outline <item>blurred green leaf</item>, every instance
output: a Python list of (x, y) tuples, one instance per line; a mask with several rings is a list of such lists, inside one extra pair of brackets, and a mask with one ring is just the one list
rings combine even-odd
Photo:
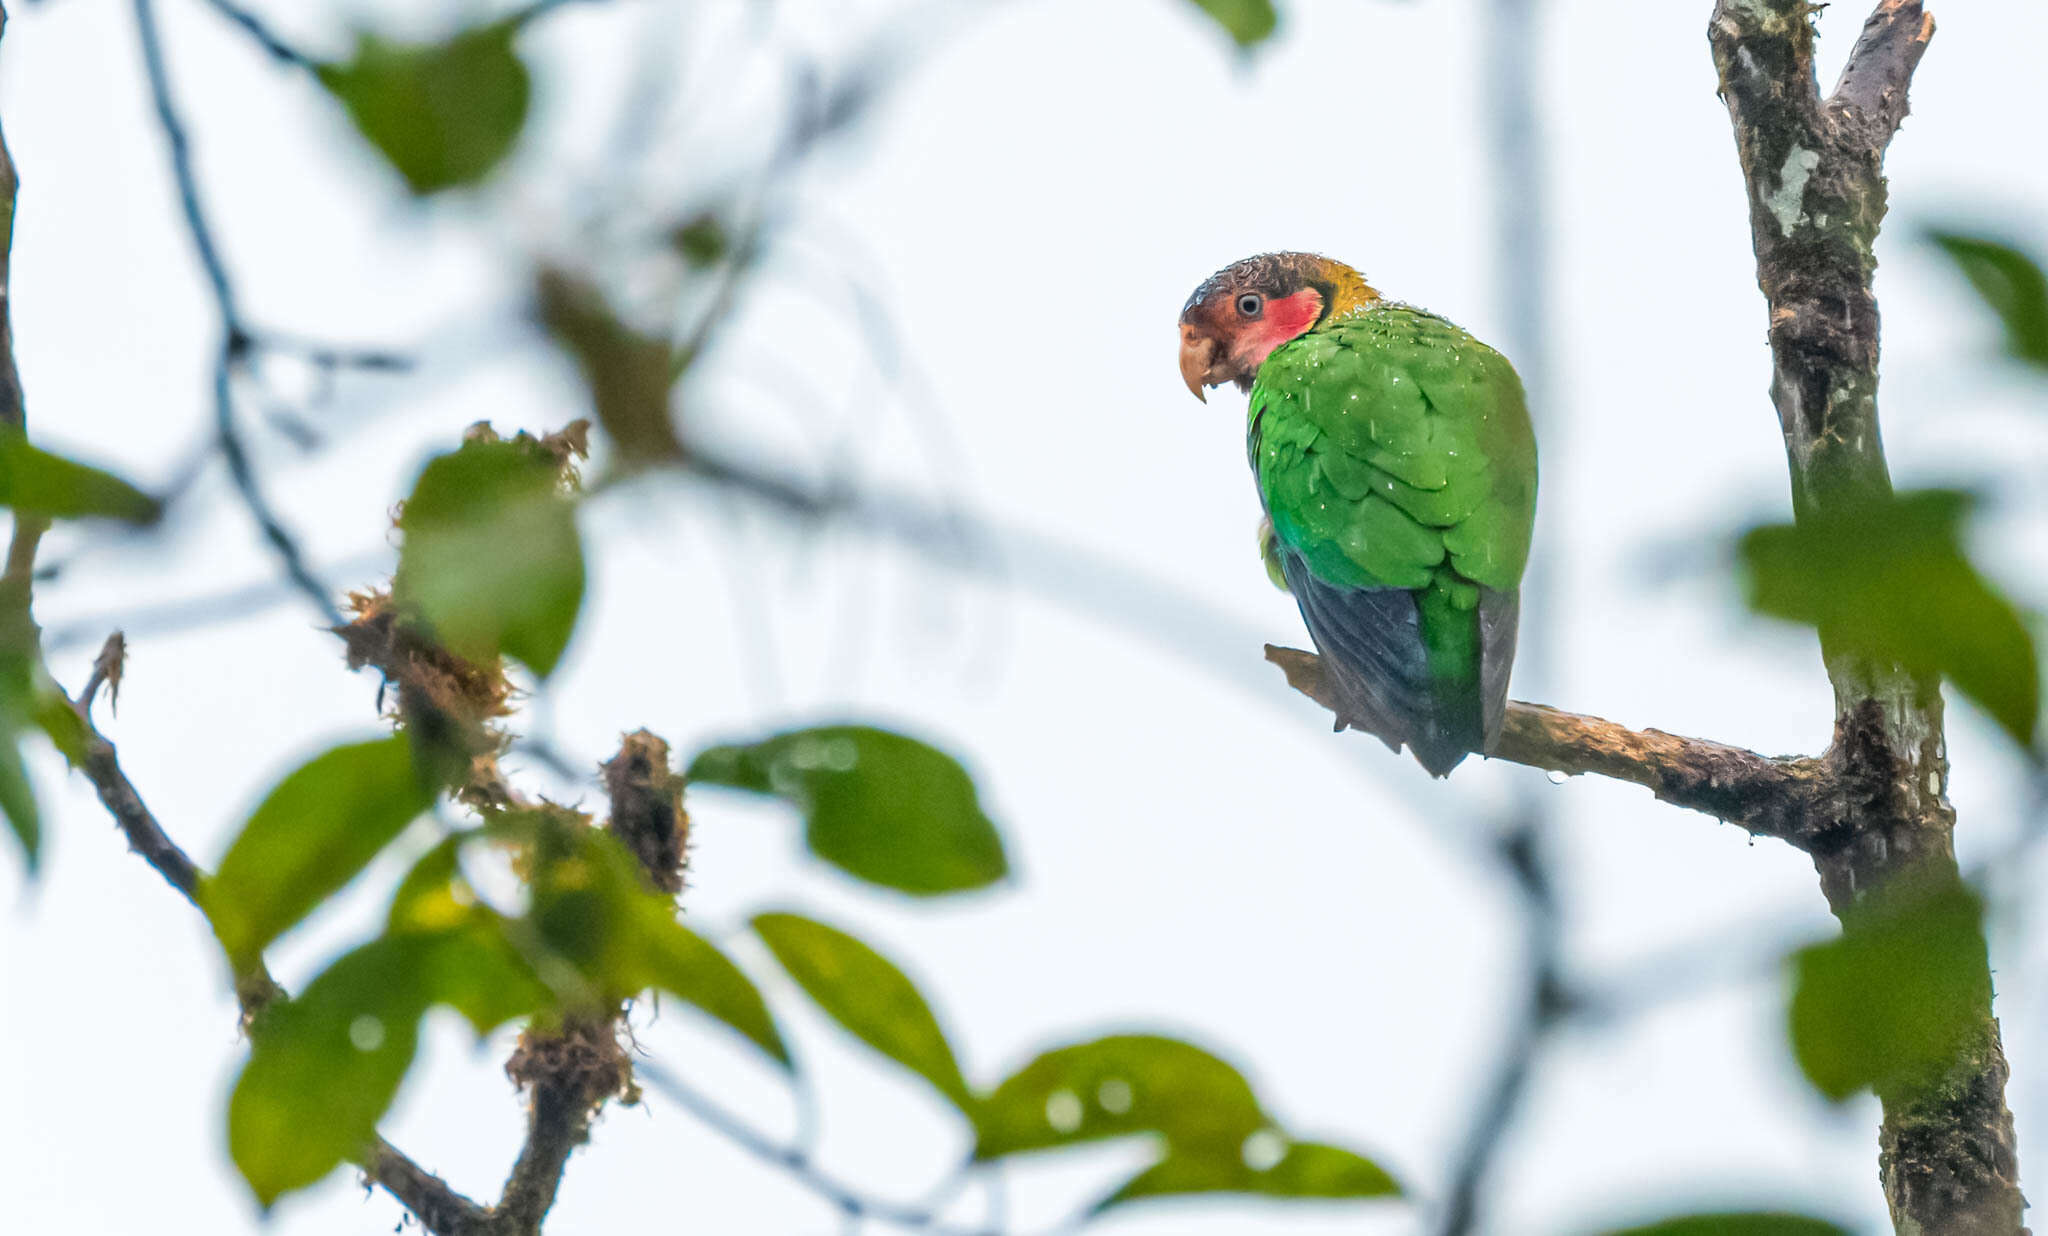
[(1771, 525), (1751, 529), (1740, 542), (1751, 606), (1759, 612), (1816, 626), (1838, 647), (1880, 660), (1895, 660), (1921, 672), (1940, 674), (1992, 716), (2020, 745), (2032, 747), (2040, 709), (2039, 666), (2030, 634), (2017, 609), (1976, 571), (1964, 552), (1961, 534), (1972, 496), (1955, 490), (1906, 491), (1886, 500), (1819, 512), (1800, 525)]
[(457, 926), (418, 934), (433, 946), (422, 950), (417, 962), (421, 988), (431, 1003), (445, 1005), (464, 1017), (480, 1039), (510, 1021), (559, 1010), (560, 1002), (510, 940), (507, 921), (493, 911), (479, 908)]
[(1929, 231), (1929, 238), (1945, 252), (1987, 305), (1999, 316), (2004, 330), (2006, 350), (2017, 359), (2048, 369), (2048, 277), (2035, 259), (2014, 247), (1984, 237), (1937, 229)]
[[(678, 923), (664, 900), (652, 896), (642, 903), (637, 931), (647, 984), (684, 1000), (739, 1032), (786, 1069), (793, 1063), (766, 1005), (754, 983), (730, 959), (700, 935)], [(662, 912), (657, 918), (648, 907), (650, 903)]]
[(926, 1000), (899, 968), (861, 941), (833, 927), (794, 914), (770, 913), (756, 916), (751, 924), (784, 968), (819, 1006), (861, 1041), (924, 1078), (965, 1113), (972, 1115), (974, 1100), (953, 1051)]
[(39, 869), (42, 834), (39, 810), (20, 745), (21, 733), (33, 722), (36, 694), (35, 683), (41, 672), (33, 654), (36, 636), (23, 598), (13, 606), (0, 609), (0, 809), (23, 852), (26, 871), (32, 879)]
[(670, 232), (670, 245), (692, 270), (704, 270), (722, 261), (731, 250), (731, 239), (723, 222), (716, 213), (708, 211), (696, 215)]
[(82, 767), (86, 754), (87, 733), (85, 724), (66, 696), (28, 656), (0, 652), (0, 811), (23, 851), (27, 873), (33, 878), (39, 868), (41, 836), (40, 814), (20, 742), (30, 728), (42, 731), (73, 768)]
[(367, 33), (359, 34), (353, 60), (318, 66), (319, 81), (341, 101), (358, 130), (385, 156), (417, 195), (481, 181), (505, 156), (516, 142), (530, 108), (530, 75), (512, 45), (521, 23), (512, 18), (461, 32), (443, 43), (397, 44)]
[(35, 692), (32, 723), (45, 734), (73, 769), (82, 766), (86, 758), (89, 735), (84, 721), (60, 688), (47, 681)]
[(1850, 1236), (1848, 1229), (1827, 1221), (1793, 1214), (1773, 1212), (1716, 1212), (1675, 1217), (1651, 1224), (1609, 1231), (1605, 1236)]
[(66, 519), (102, 517), (138, 524), (154, 522), (162, 512), (159, 501), (112, 474), (33, 447), (19, 431), (0, 428), (0, 506)]
[(596, 416), (626, 465), (672, 462), (682, 459), (683, 449), (670, 414), (669, 397), (676, 368), (674, 351), (666, 339), (639, 333), (620, 319), (597, 286), (562, 269), (542, 268), (537, 281), (541, 320), (551, 336), (574, 358), (590, 392)]
[(693, 760), (687, 779), (779, 796), (805, 815), (807, 844), (815, 854), (863, 880), (913, 894), (927, 895), (983, 888), (1005, 877), (1008, 869), (999, 832), (981, 809), (973, 782), (956, 760), (913, 738), (869, 727), (842, 725), (785, 732), (755, 743), (710, 748)]
[(254, 1034), (250, 1058), (235, 1085), (228, 1111), (229, 1147), (233, 1161), (265, 1208), (284, 1193), (314, 1184), (367, 1144), (409, 1068), (416, 1050), (417, 1024), (427, 1004), (418, 961), (429, 945), (423, 937), (381, 939), (345, 955), (314, 980), (299, 997), (267, 1011)]
[(1789, 1033), (1795, 1057), (1811, 1082), (1828, 1097), (1839, 1102), (1870, 1086), (1881, 1094), (1937, 1076), (1979, 1035), (1991, 998), (1979, 899), (1959, 885), (1894, 906), (1878, 905), (1853, 918), (1839, 938), (1802, 949), (1793, 956), (1794, 987), (1789, 1007)]
[(583, 972), (608, 1001), (629, 997), (651, 987), (674, 995), (735, 1030), (787, 1069), (793, 1061), (754, 982), (716, 947), (676, 920), (674, 900), (647, 887), (641, 880), (637, 861), (615, 838), (599, 830), (585, 829), (564, 838), (569, 851), (542, 858), (535, 883), (533, 919), (544, 945)]
[(1234, 1153), (1225, 1150), (1173, 1152), (1138, 1174), (1097, 1205), (1097, 1212), (1146, 1198), (1207, 1193), (1232, 1193), (1284, 1199), (1355, 1199), (1400, 1197), (1399, 1184), (1377, 1164), (1348, 1150), (1326, 1144), (1287, 1141), (1276, 1132), (1262, 1130)]
[(1194, 5), (1223, 28), (1241, 48), (1250, 48), (1270, 37), (1277, 27), (1277, 12), (1271, 0), (1193, 0)]
[(461, 848), (487, 835), (481, 829), (448, 835), (419, 860), (400, 883), (386, 917), (386, 937), (421, 935), (435, 937), (439, 944), (420, 959), (425, 987), (437, 1002), (450, 1006), (467, 1018), (480, 1038), (504, 1022), (558, 1007), (559, 1001), (510, 939), (512, 927), (504, 917), (479, 902), (460, 869)]
[(312, 1185), (367, 1145), (414, 1059), (419, 1022), (431, 1005), (448, 1004), (466, 1016), (479, 1035), (542, 1006), (546, 993), (489, 921), (478, 920), (452, 930), (386, 935), (343, 956), (310, 983), (300, 996), (269, 1008), (253, 1030), (251, 1056), (236, 1083), (228, 1111), (229, 1146), (234, 1162), (265, 1208), (286, 1192)]
[(16, 735), (0, 729), (0, 813), (4, 813), (10, 829), (22, 849), (27, 872), (32, 878), (39, 869), (41, 836), (40, 817), (33, 789)]
[(263, 800), (232, 844), (215, 874), (202, 884), (199, 896), (219, 938), (238, 969), (256, 959), (267, 945), (355, 877), (394, 838), (433, 803), (434, 789), (422, 780), (404, 735), (329, 749), (289, 775)]
[(483, 834), (480, 829), (448, 835), (420, 858), (402, 879), (386, 914), (386, 934), (440, 930), (468, 921), (478, 907), (459, 871), (462, 846)]
[(1235, 1068), (1200, 1048), (1172, 1038), (1125, 1034), (1073, 1045), (1044, 1053), (1000, 1085), (980, 1102), (973, 1118), (977, 1132), (976, 1157), (985, 1160), (1012, 1154), (1146, 1132), (1161, 1134), (1175, 1152), (1188, 1151), (1207, 1161), (1242, 1153), (1246, 1140), (1270, 1125), (1247, 1082)]
[(585, 565), (570, 498), (563, 491), (561, 465), (533, 441), (476, 441), (429, 461), (404, 505), (399, 523), (404, 536), (394, 588), (399, 602), (415, 607), (444, 646), (466, 659), (489, 664), (501, 653), (516, 657), (542, 678), (554, 670), (573, 632), (585, 593)]

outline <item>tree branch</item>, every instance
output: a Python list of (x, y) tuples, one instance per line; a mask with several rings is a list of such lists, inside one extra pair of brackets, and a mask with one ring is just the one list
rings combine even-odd
[(431, 1236), (489, 1236), (493, 1231), (489, 1212), (410, 1159), (379, 1137), (358, 1162), (368, 1180), (386, 1190), (407, 1209)]
[(1827, 106), (1837, 125), (1861, 127), (1860, 140), (1867, 149), (1881, 153), (1908, 113), (1908, 84), (1935, 31), (1934, 19), (1919, 0), (1883, 0), (1867, 20)]
[[(1921, 0), (1878, 0), (1831, 98), (1820, 99), (1814, 67), (1814, 34), (1809, 0), (1717, 0), (1708, 34), (1748, 194), (1758, 284), (1766, 299), (1773, 364), (1771, 392), (1786, 447), (1795, 519), (1800, 522), (1889, 496), (1892, 487), (1878, 420), (1879, 315), (1872, 285), (1876, 239), (1888, 205), (1883, 156), (1907, 111), (1910, 80), (1935, 28)], [(1870, 904), (1904, 890), (1958, 884), (1939, 679), (1863, 652), (1824, 623), (1818, 633), (1836, 704), (1835, 737), (1826, 758), (1841, 800), (1855, 808), (1810, 849), (1832, 909), (1852, 932)], [(2003, 1097), (2007, 1071), (1987, 973), (1955, 976), (1980, 991), (1975, 1032), (1937, 1083), (1881, 1094), (1880, 1173), (1894, 1226), (1900, 1233), (2008, 1236), (2021, 1231), (2023, 1210), (2012, 1121)]]
[[(1819, 844), (1851, 814), (1825, 761), (1808, 757), (1767, 757), (1738, 747), (1651, 730), (1636, 731), (1603, 719), (1513, 700), (1500, 738), (1487, 757), (1568, 775), (1594, 774), (1647, 787), (1659, 800), (1739, 825), (1754, 835), (1778, 838), (1805, 850)], [(1266, 659), (1282, 669), (1290, 685), (1342, 718), (1315, 653), (1267, 644)]]
[[(123, 642), (120, 632), (109, 637), (88, 684), (75, 705), (86, 730), (85, 759), (80, 767), (128, 842), (170, 885), (198, 909), (202, 872), (183, 849), (170, 838), (121, 767), (115, 746), (91, 722), (90, 705), (100, 685), (117, 676), (110, 668)], [(357, 1161), (369, 1180), (386, 1188), (435, 1236), (482, 1236), (485, 1211), (379, 1137)], [(236, 977), (236, 992), (245, 1029), (252, 1029), (260, 1013), (287, 997), (260, 959), (248, 971)]]
[(187, 854), (166, 834), (121, 767), (115, 745), (88, 723), (85, 761), (80, 769), (93, 785), (101, 801), (125, 837), (130, 848), (160, 874), (169, 885), (197, 907), (200, 871)]
[(590, 1128), (603, 1103), (632, 1086), (632, 1064), (619, 1043), (618, 1015), (576, 1019), (557, 1030), (524, 1032), (506, 1072), (529, 1091), (528, 1133), (493, 1214), (492, 1231), (500, 1236), (538, 1236), (555, 1201), (571, 1154), (588, 1140)]

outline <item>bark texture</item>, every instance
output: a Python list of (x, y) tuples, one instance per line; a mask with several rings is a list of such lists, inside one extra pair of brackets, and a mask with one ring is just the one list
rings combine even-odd
[[(1935, 30), (1921, 0), (1881, 0), (1870, 14), (1833, 94), (1822, 97), (1814, 65), (1813, 5), (1804, 0), (1718, 0), (1708, 34), (1748, 193), (1758, 281), (1768, 303), (1773, 398), (1785, 442), (1796, 520), (1888, 494), (1891, 484), (1878, 422), (1879, 313), (1873, 290), (1874, 246), (1888, 204), (1883, 157), (1907, 110), (1910, 79)], [(1836, 702), (1835, 738), (1826, 758), (1854, 814), (1808, 844), (1832, 909), (1851, 932), (1861, 915), (1893, 892), (1957, 882), (1939, 681), (1901, 666), (1848, 653), (1824, 626), (1819, 635)], [(1880, 1171), (1895, 1230), (1907, 1236), (2009, 1236), (2024, 1229), (2014, 1133), (2004, 1096), (2007, 1068), (1985, 973), (1977, 1034), (1938, 1083), (1881, 1096)]]

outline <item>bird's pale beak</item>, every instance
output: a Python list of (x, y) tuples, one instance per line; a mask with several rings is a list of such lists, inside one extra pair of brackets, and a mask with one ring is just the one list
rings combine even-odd
[(1181, 327), (1181, 343), (1179, 355), (1180, 371), (1189, 390), (1200, 400), (1206, 403), (1205, 384), (1214, 384), (1224, 379), (1211, 377), (1212, 370), (1216, 367), (1218, 342), (1189, 324)]

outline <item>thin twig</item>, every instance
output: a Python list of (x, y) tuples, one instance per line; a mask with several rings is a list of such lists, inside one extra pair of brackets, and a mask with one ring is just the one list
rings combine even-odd
[(490, 1212), (428, 1171), (379, 1137), (357, 1162), (367, 1180), (383, 1188), (401, 1203), (431, 1236), (489, 1236), (493, 1231)]
[(173, 887), (197, 908), (201, 872), (189, 856), (166, 834), (121, 767), (116, 748), (96, 727), (89, 727), (82, 772), (93, 785), (103, 803), (131, 847)]
[(232, 383), (234, 372), (247, 361), (258, 339), (241, 314), (236, 296), (216, 239), (202, 206), (187, 128), (173, 98), (153, 0), (131, 0), (158, 123), (165, 136), (178, 189), (181, 210), (221, 320), (222, 338), (213, 365), (212, 388), (219, 445), (236, 489), (295, 585), (317, 608), (330, 625), (339, 625), (342, 619), (329, 591), (310, 567), (293, 536), (264, 495), (235, 417)]
[(78, 699), (78, 709), (89, 716), (99, 690), (104, 686), (108, 692), (110, 711), (116, 710), (119, 689), (126, 662), (126, 643), (124, 631), (116, 630), (107, 637), (93, 662), (90, 676)]
[(900, 1203), (867, 1194), (826, 1174), (806, 1151), (777, 1142), (661, 1066), (643, 1061), (637, 1067), (638, 1074), (660, 1092), (713, 1130), (758, 1159), (780, 1169), (846, 1217), (926, 1232), (934, 1236), (1003, 1236), (1003, 1228), (996, 1226), (964, 1228), (948, 1223), (937, 1210), (925, 1205)]
[(319, 67), (319, 61), (298, 50), (273, 32), (265, 22), (241, 5), (230, 0), (206, 0), (210, 7), (248, 34), (272, 58), (281, 64), (298, 70), (313, 71)]
[(1525, 821), (1503, 837), (1497, 854), (1503, 871), (1513, 882), (1524, 920), (1529, 973), (1527, 989), (1512, 1032), (1501, 1053), (1496, 1072), (1482, 1100), (1477, 1117), (1453, 1170), (1439, 1230), (1442, 1236), (1467, 1236), (1479, 1221), (1483, 1187), (1507, 1131), (1522, 1105), (1541, 1052), (1572, 1011), (1564, 980), (1562, 930), (1554, 887), (1535, 825)]

